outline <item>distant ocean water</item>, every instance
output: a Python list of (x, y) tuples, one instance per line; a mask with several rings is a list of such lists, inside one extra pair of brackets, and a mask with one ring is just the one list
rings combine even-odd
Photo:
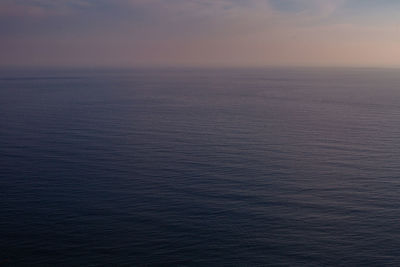
[(145, 69), (112, 71), (98, 70), (0, 70), (0, 265), (59, 265), (63, 266), (120, 265), (237, 266), (273, 265), (292, 266), (400, 266), (400, 70), (380, 69), (325, 69), (282, 68), (278, 69)]

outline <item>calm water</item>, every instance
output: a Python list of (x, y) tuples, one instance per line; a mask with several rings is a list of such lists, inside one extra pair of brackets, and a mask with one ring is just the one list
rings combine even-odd
[(0, 71), (0, 265), (178, 265), (183, 266), (280, 265), (307, 266), (340, 265), (379, 266), (400, 265), (400, 70), (346, 69), (309, 69), (187, 70), (164, 70), (96, 71)]

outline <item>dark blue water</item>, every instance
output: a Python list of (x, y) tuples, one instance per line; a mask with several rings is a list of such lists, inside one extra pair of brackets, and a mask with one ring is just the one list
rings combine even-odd
[(319, 266), (330, 265), (388, 266), (400, 264), (400, 70), (354, 69), (279, 69), (218, 70), (194, 69), (146, 70), (117, 71), (43, 71), (2, 70), (0, 75), (0, 265), (160, 265), (200, 266), (265, 265)]

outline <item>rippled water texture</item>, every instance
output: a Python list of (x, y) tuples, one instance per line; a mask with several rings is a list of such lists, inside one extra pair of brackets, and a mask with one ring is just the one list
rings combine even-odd
[(31, 71), (0, 71), (0, 265), (154, 265), (286, 265), (303, 266), (342, 265), (400, 265), (400, 70), (348, 69), (253, 69), (242, 70), (192, 69), (144, 70), (116, 71)]

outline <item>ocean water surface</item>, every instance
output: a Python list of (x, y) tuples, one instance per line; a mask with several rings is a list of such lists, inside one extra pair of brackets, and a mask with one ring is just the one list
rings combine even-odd
[(400, 266), (400, 69), (335, 69), (273, 68), (267, 69), (156, 69), (110, 70), (0, 70), (0, 265), (39, 265), (84, 266), (108, 265), (249, 266), (261, 265), (304, 266)]

